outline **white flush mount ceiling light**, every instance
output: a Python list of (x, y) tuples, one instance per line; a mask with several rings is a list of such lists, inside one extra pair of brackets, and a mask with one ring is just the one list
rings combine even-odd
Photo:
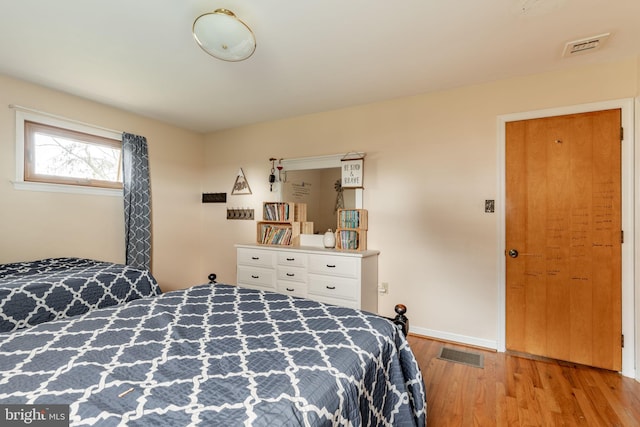
[(254, 35), (250, 28), (243, 22), (236, 17), (234, 13), (226, 9), (217, 9), (213, 12), (207, 13), (200, 16), (194, 21), (192, 32), (195, 39), (199, 46), (207, 53), (219, 59), (232, 62), (242, 61), (250, 57), (254, 52), (256, 47), (256, 43)]

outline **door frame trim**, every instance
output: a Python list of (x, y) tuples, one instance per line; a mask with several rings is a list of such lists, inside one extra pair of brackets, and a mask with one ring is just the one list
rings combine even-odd
[(506, 122), (621, 108), (621, 122), (624, 129), (624, 139), (622, 143), (622, 226), (625, 233), (625, 240), (622, 246), (622, 332), (625, 337), (625, 345), (622, 349), (622, 372), (624, 376), (635, 378), (635, 332), (634, 313), (636, 309), (634, 301), (635, 272), (635, 222), (640, 220), (635, 217), (635, 166), (636, 162), (635, 154), (634, 98), (621, 99), (502, 115), (497, 117), (498, 157), (498, 196), (496, 202), (496, 207), (498, 226), (498, 251), (497, 255), (498, 265), (498, 312), (497, 351), (506, 352), (506, 264), (505, 260), (506, 220), (505, 204), (506, 198), (506, 165), (505, 160)]

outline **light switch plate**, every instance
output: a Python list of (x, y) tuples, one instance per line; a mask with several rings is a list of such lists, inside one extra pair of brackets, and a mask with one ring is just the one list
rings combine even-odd
[(485, 200), (485, 213), (494, 213), (495, 209), (495, 201), (493, 200)]

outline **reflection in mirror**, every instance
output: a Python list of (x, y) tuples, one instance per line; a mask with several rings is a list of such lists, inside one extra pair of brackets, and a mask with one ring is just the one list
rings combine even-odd
[[(281, 163), (283, 170), (279, 201), (307, 203), (307, 221), (314, 222), (314, 233), (322, 234), (329, 229), (335, 230), (337, 223), (336, 204), (341, 202), (337, 199), (340, 195), (336, 189), (336, 184), (341, 182), (341, 160), (346, 155), (342, 154), (335, 155), (288, 159), (283, 159)], [(349, 188), (342, 191), (342, 196), (344, 208), (357, 209), (362, 209), (362, 188)], [(364, 157), (364, 153), (360, 154)]]
[(307, 220), (314, 223), (314, 233), (321, 234), (330, 229), (335, 231), (337, 222), (337, 208), (355, 209), (355, 189), (343, 189), (340, 185), (341, 177), (340, 168), (328, 168), (324, 169), (316, 169), (287, 171), (283, 174), (282, 191), (282, 200), (307, 204)]

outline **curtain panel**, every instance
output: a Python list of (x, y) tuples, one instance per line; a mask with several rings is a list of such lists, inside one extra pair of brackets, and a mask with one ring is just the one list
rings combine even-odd
[(123, 189), (125, 222), (126, 264), (139, 268), (151, 269), (151, 208), (150, 185), (147, 142), (145, 137), (124, 132), (122, 137), (123, 147)]

